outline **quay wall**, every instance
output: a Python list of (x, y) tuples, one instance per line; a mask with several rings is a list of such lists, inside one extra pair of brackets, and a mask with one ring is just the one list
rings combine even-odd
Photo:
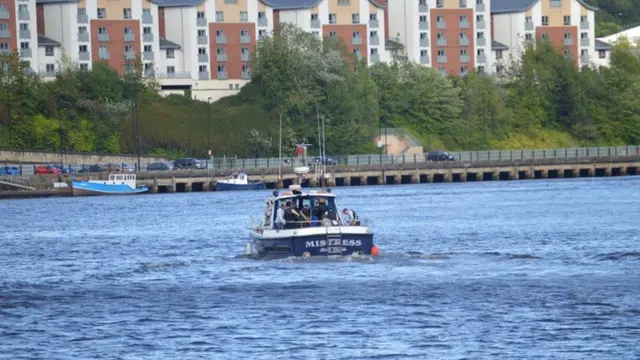
[[(11, 150), (0, 150), (0, 164), (60, 164), (60, 153), (35, 151)], [(104, 164), (113, 163), (117, 164), (124, 163), (130, 164), (137, 163), (137, 156), (125, 154), (121, 155), (112, 155), (89, 153), (64, 153), (62, 158), (65, 164), (85, 164), (89, 165), (96, 164)], [(167, 158), (159, 157), (140, 156), (141, 163), (145, 164), (152, 162), (163, 161)]]

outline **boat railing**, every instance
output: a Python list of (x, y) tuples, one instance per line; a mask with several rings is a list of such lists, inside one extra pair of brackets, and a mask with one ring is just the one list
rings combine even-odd
[[(331, 225), (327, 222), (326, 224), (324, 220), (319, 220), (297, 221), (288, 221), (284, 224), (282, 224), (282, 229), (288, 229), (286, 225), (289, 224), (299, 225), (292, 229), (300, 228), (313, 227), (372, 227), (372, 222), (368, 219), (359, 219), (360, 223), (359, 225), (351, 225), (344, 222), (340, 220), (331, 220)], [(303, 226), (307, 224), (309, 226)]]

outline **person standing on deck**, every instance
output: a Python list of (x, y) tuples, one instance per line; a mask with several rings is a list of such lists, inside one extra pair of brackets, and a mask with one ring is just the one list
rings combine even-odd
[(285, 206), (285, 202), (281, 202), (279, 207), (277, 210), (276, 215), (276, 219), (275, 223), (276, 225), (276, 229), (282, 229), (284, 226), (286, 222), (284, 217), (285, 209), (284, 211)]
[(359, 226), (360, 222), (358, 217), (355, 211), (345, 208), (344, 208), (343, 212), (344, 216), (344, 220), (345, 224), (353, 226)]

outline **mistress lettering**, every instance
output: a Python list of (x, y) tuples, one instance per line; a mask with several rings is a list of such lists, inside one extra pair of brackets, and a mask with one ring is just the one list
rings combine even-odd
[(306, 241), (305, 248), (313, 248), (329, 246), (362, 246), (362, 240), (346, 239), (331, 239), (329, 240), (320, 240)]

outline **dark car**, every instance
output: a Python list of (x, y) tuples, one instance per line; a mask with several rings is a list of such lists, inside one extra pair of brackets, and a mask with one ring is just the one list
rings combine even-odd
[(81, 173), (92, 173), (105, 172), (106, 170), (106, 169), (98, 165), (92, 165), (88, 167), (83, 167), (82, 169), (77, 172)]
[(451, 155), (447, 152), (443, 151), (434, 151), (436, 152), (431, 152), (427, 153), (427, 161), (454, 161), (457, 159)]
[(171, 163), (165, 162), (156, 162), (149, 164), (147, 167), (147, 171), (164, 171), (171, 170), (173, 169), (173, 165)]
[(184, 158), (182, 159), (178, 159), (174, 161), (174, 168), (177, 169), (204, 169), (205, 167), (204, 163), (199, 160), (192, 158)]
[(327, 157), (318, 156), (314, 158), (309, 160), (309, 165), (317, 164), (330, 165), (338, 165), (339, 161), (329, 157)]

